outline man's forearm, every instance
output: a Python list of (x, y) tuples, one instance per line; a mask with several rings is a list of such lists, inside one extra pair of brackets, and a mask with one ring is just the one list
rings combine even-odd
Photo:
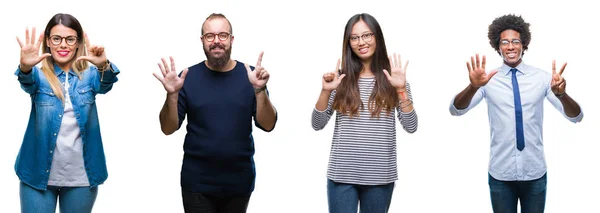
[(265, 91), (260, 91), (262, 92), (256, 93), (257, 110), (256, 115), (257, 122), (261, 125), (259, 126), (263, 127), (266, 131), (270, 131), (274, 128), (276, 120), (276, 111), (269, 98)]
[(179, 121), (177, 107), (178, 97), (178, 93), (173, 93), (175, 94), (168, 94), (162, 109), (161, 110), (159, 117), (161, 125), (161, 129), (162, 131), (165, 135), (169, 135), (176, 131), (177, 130)]

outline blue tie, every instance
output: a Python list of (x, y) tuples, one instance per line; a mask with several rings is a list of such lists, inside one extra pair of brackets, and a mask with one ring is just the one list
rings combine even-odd
[(516, 76), (516, 72), (518, 71), (515, 67), (510, 70), (512, 73), (512, 82), (514, 98), (515, 115), (516, 125), (516, 134), (517, 148), (519, 151), (523, 150), (524, 146), (523, 120), (520, 93), (518, 83)]

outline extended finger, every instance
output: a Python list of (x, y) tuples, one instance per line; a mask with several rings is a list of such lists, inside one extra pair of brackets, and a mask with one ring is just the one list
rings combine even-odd
[(383, 72), (385, 76), (386, 76), (388, 80), (391, 79), (391, 75), (388, 70), (384, 69), (383, 68)]
[(23, 43), (19, 38), (17, 35), (16, 38), (19, 44), (20, 48), (23, 48), (24, 44)]
[(480, 68), (481, 66), (481, 64), (479, 54), (476, 54), (476, 68)]
[(26, 44), (29, 44), (31, 39), (30, 36), (29, 32), (29, 28), (26, 28)]
[(560, 73), (559, 71), (559, 75), (563, 75), (562, 74), (566, 67), (567, 63), (565, 62), (561, 68)]
[(163, 64), (162, 65), (163, 68), (160, 70), (164, 69), (165, 76), (168, 72), (169, 70), (168, 62), (163, 58), (161, 58)]
[(185, 80), (186, 77), (189, 70), (190, 69), (186, 68), (182, 71), (180, 78), (184, 80)]
[(170, 58), (171, 66), (171, 72), (176, 72), (175, 62), (173, 57), (172, 56), (168, 57)]
[(34, 27), (33, 26), (30, 40), (32, 45), (34, 45), (36, 40), (35, 41), (36, 33), (36, 28)]
[(167, 74), (164, 69), (164, 67), (160, 64), (162, 63), (157, 63), (158, 66), (163, 76), (166, 76)]
[(552, 73), (553, 75), (556, 74), (556, 69), (555, 60), (553, 60), (552, 63)]
[(161, 83), (165, 84), (165, 82), (164, 78), (159, 75), (155, 73), (152, 73), (154, 77), (158, 79)]
[(400, 64), (398, 56), (396, 53), (393, 54), (394, 58), (393, 56), (394, 60), (394, 64), (396, 68), (397, 67), (401, 66), (401, 62)]
[(257, 66), (261, 66), (263, 56), (264, 52), (265, 51), (261, 51), (261, 53), (259, 55), (256, 66), (259, 67)]
[(472, 68), (469, 62), (467, 60), (466, 65), (469, 72), (470, 74), (472, 72)]
[(43, 33), (41, 34), (40, 35), (36, 44), (35, 45), (36, 49), (40, 50), (39, 49), (42, 43), (44, 38), (44, 34)]
[(409, 62), (409, 60), (407, 60), (403, 69), (402, 68), (404, 74), (405, 73), (406, 73)]
[(475, 60), (474, 56), (471, 56), (471, 62), (472, 70), (475, 71), (476, 67)]
[(485, 72), (486, 61), (486, 57), (484, 54), (482, 57), (482, 68)]

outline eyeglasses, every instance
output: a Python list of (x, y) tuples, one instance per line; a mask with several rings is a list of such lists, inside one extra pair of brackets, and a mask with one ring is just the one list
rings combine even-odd
[(349, 39), (352, 44), (356, 44), (359, 43), (359, 40), (361, 37), (364, 42), (369, 42), (371, 41), (373, 36), (374, 36), (374, 33), (366, 33), (360, 36), (356, 36), (356, 35), (350, 37)]
[(50, 40), (53, 45), (58, 45), (62, 43), (63, 39), (65, 40), (67, 44), (71, 46), (76, 44), (78, 39), (77, 36), (71, 36), (63, 37), (58, 35), (54, 35), (50, 37)]
[(215, 40), (215, 36), (219, 35), (218, 36), (219, 40), (221, 41), (225, 41), (232, 35), (226, 32), (222, 32), (218, 34), (211, 33), (207, 33), (202, 36), (205, 39), (209, 42), (211, 42)]
[(500, 43), (501, 46), (507, 46), (512, 43), (514, 47), (515, 46), (518, 46), (522, 44), (521, 40), (517, 39), (514, 39), (511, 41), (504, 39), (506, 40), (501, 40)]

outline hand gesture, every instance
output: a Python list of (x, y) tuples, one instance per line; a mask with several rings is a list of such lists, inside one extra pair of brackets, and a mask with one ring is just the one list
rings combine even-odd
[(270, 75), (264, 68), (261, 64), (264, 52), (262, 50), (260, 54), (254, 70), (251, 70), (251, 69), (248, 64), (244, 64), (246, 68), (248, 77), (250, 82), (254, 88), (255, 89), (260, 89), (265, 87), (269, 79)]
[[(107, 61), (105, 52), (103, 46), (94, 45), (90, 45), (90, 42), (88, 38), (87, 33), (84, 33), (85, 46), (87, 51), (87, 55), (81, 56), (76, 59), (77, 61), (81, 60), (85, 60), (90, 62), (96, 66), (96, 67), (103, 68), (106, 66), (106, 61)], [(105, 70), (101, 70), (99, 71), (103, 71)]]
[(383, 71), (391, 85), (397, 90), (402, 90), (403, 92), (406, 88), (406, 72), (408, 64), (408, 59), (406, 62), (403, 68), (401, 62), (401, 57), (395, 53), (394, 52), (393, 57), (389, 56), (390, 65), (391, 69), (391, 72), (385, 69)]
[(33, 26), (31, 35), (29, 34), (29, 30), (27, 27), (26, 31), (25, 44), (17, 36), (16, 38), (19, 44), (21, 49), (20, 58), (20, 67), (21, 71), (29, 72), (34, 66), (47, 57), (51, 56), (50, 52), (40, 55), (40, 46), (44, 38), (44, 34), (41, 33), (36, 43), (35, 36), (36, 38), (36, 30)]
[(485, 54), (482, 58), (482, 60), (480, 63), (479, 54), (476, 54), (476, 58), (475, 59), (472, 55), (470, 64), (467, 60), (466, 64), (469, 72), (469, 78), (472, 86), (476, 88), (478, 88), (487, 84), (492, 77), (499, 71), (496, 70), (492, 71), (488, 74), (485, 70), (486, 60)]
[(566, 87), (566, 82), (564, 78), (563, 79), (562, 74), (567, 64), (568, 63), (564, 63), (562, 67), (558, 73), (556, 71), (556, 65), (555, 60), (553, 60), (552, 65), (552, 73), (551, 88), (552, 92), (556, 95), (562, 95), (565, 93)]
[(184, 83), (185, 78), (189, 69), (185, 68), (179, 78), (178, 74), (176, 72), (175, 63), (173, 57), (170, 57), (171, 65), (169, 70), (169, 65), (165, 59), (161, 58), (162, 62), (162, 66), (159, 62), (158, 65), (163, 76), (157, 75), (159, 74), (153, 73), (153, 74), (163, 85), (168, 94), (177, 94), (182, 87)]
[(325, 73), (323, 76), (322, 84), (323, 90), (328, 91), (332, 91), (336, 89), (346, 75), (346, 74), (339, 75), (340, 64), (341, 63), (340, 59), (338, 59), (336, 67), (336, 69), (332, 72)]

